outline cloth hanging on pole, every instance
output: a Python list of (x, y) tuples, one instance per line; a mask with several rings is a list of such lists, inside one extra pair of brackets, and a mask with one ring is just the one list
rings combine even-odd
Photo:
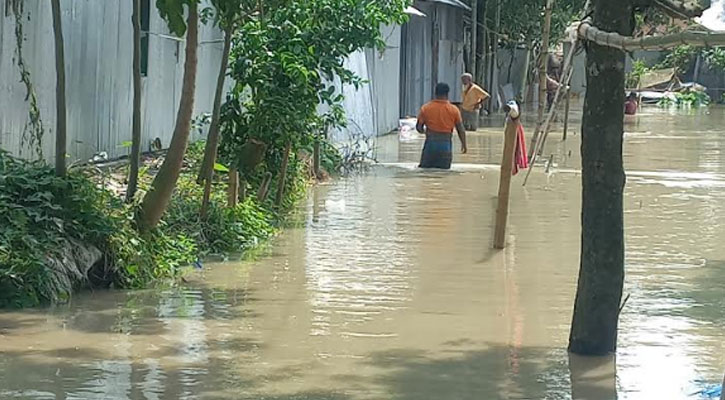
[(529, 167), (529, 163), (528, 154), (526, 150), (526, 145), (524, 129), (522, 124), (518, 124), (515, 151), (514, 164), (512, 172), (512, 175), (516, 175), (520, 170), (526, 169)]

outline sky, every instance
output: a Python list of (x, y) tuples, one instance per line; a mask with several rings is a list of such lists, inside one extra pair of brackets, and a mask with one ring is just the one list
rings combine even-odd
[(712, 0), (712, 4), (710, 8), (704, 12), (702, 17), (698, 19), (698, 22), (705, 27), (714, 31), (725, 31), (725, 0)]

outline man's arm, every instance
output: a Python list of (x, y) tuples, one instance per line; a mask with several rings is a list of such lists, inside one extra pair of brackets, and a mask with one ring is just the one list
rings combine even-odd
[(419, 133), (424, 134), (425, 132), (425, 127), (424, 122), (420, 119), (417, 120), (416, 129)]
[(456, 129), (458, 133), (459, 138), (462, 144), (462, 153), (465, 154), (467, 153), (468, 149), (467, 150), (466, 133), (465, 128), (462, 122), (457, 122), (456, 125)]
[(489, 93), (482, 89), (480, 89), (479, 96), (479, 100), (477, 104), (475, 105), (475, 109), (480, 109), (483, 103), (490, 97)]
[(417, 117), (416, 129), (419, 133), (424, 134), (425, 134), (425, 107), (422, 107), (419, 112), (419, 113)]

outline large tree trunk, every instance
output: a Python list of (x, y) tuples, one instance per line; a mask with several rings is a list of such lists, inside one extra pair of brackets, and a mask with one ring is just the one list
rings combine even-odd
[(141, 51), (140, 24), (140, 0), (133, 0), (133, 13), (132, 17), (133, 33), (133, 63), (132, 67), (133, 79), (133, 96), (132, 137), (132, 142), (130, 160), (130, 166), (126, 199), (129, 203), (135, 196), (137, 190), (141, 151)]
[[(622, 155), (625, 52), (589, 43), (587, 54), (587, 85), (582, 124), (582, 205), (581, 264), (569, 346), (571, 352), (584, 355), (603, 355), (616, 351), (618, 323), (624, 276), (623, 194), (625, 179)], [(594, 24), (604, 30), (626, 34), (631, 34), (632, 5), (630, 0), (595, 0)]]
[(60, 0), (51, 0), (55, 48), (56, 79), (57, 77), (56, 94), (56, 131), (55, 160), (55, 172), (57, 176), (64, 176), (66, 172), (67, 140), (66, 103), (64, 41), (63, 37), (60, 4)]
[(220, 134), (220, 112), (223, 92), (231, 45), (232, 31), (233, 27), (229, 26), (224, 33), (224, 44), (220, 69), (218, 76), (213, 108), (212, 120), (207, 141), (205, 148), (204, 159), (199, 173), (198, 182), (204, 182), (205, 187), (203, 200), (202, 198), (201, 213), (202, 217), (205, 217), (208, 208), (214, 171), (214, 166), (216, 162), (218, 145)]
[(186, 54), (183, 80), (182, 93), (173, 136), (165, 159), (158, 173), (152, 183), (151, 188), (144, 198), (138, 214), (138, 222), (140, 230), (147, 230), (155, 227), (159, 222), (169, 203), (183, 164), (183, 159), (187, 148), (193, 111), (196, 82), (198, 37), (198, 12), (197, 5), (189, 6), (188, 25), (186, 40)]

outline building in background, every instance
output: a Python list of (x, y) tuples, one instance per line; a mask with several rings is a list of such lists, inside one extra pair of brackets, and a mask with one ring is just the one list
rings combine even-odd
[[(353, 136), (373, 137), (397, 129), (401, 116), (416, 115), (421, 105), (430, 100), (436, 82), (447, 82), (452, 88), (451, 99), (460, 99), (460, 75), (464, 72), (463, 55), (464, 37), (463, 12), (471, 9), (459, 0), (417, 0), (408, 10), (411, 19), (402, 26), (386, 26), (380, 27), (387, 46), (383, 51), (369, 49), (352, 54), (347, 61), (348, 68), (370, 83), (357, 89), (351, 86), (343, 87), (344, 105), (349, 122), (347, 127), (330, 133), (333, 141), (342, 142)], [(102, 152), (110, 158), (126, 157), (130, 150), (126, 144), (130, 141), (133, 99), (131, 2), (70, 0), (61, 2), (66, 54), (68, 121), (68, 151), (71, 161), (85, 161)], [(182, 84), (185, 42), (169, 33), (166, 23), (159, 15), (153, 0), (142, 0), (142, 150), (147, 151), (157, 137), (165, 148), (172, 138)], [(55, 114), (55, 61), (50, 2), (37, 1), (25, 3), (23, 22), (23, 57), (36, 93), (41, 117), (46, 131), (41, 144), (47, 161), (53, 161)], [(18, 67), (14, 17), (6, 2), (0, 1), (0, 90), (0, 148), (19, 156), (29, 156), (30, 152), (23, 136), (29, 117), (25, 85), (20, 82), (21, 71)], [(200, 28), (199, 67), (196, 86), (195, 115), (211, 112), (214, 92), (223, 45), (222, 32), (204, 23)], [(203, 139), (203, 132), (194, 131), (191, 140)]]
[[(102, 1), (68, 0), (61, 2), (66, 59), (68, 152), (71, 161), (90, 159), (95, 154), (105, 151), (110, 159), (127, 155), (131, 149), (124, 144), (131, 140), (133, 88), (132, 77), (132, 1)], [(155, 138), (159, 138), (163, 147), (168, 146), (172, 136), (181, 93), (185, 43), (169, 33), (166, 22), (158, 14), (154, 0), (142, 0), (142, 143), (144, 152)], [(51, 162), (54, 154), (55, 100), (56, 85), (54, 45), (50, 1), (26, 1), (24, 5), (23, 30), (23, 54), (37, 97), (42, 120), (46, 130), (43, 140), (44, 155)], [(30, 153), (23, 140), (23, 132), (28, 121), (29, 104), (26, 100), (26, 86), (21, 83), (15, 32), (15, 19), (6, 1), (0, 1), (0, 126), (0, 148), (16, 155), (26, 156)], [(211, 112), (214, 93), (223, 46), (222, 33), (209, 25), (200, 25), (199, 63), (196, 88), (195, 115)], [(197, 141), (201, 136), (198, 132), (191, 135)]]

